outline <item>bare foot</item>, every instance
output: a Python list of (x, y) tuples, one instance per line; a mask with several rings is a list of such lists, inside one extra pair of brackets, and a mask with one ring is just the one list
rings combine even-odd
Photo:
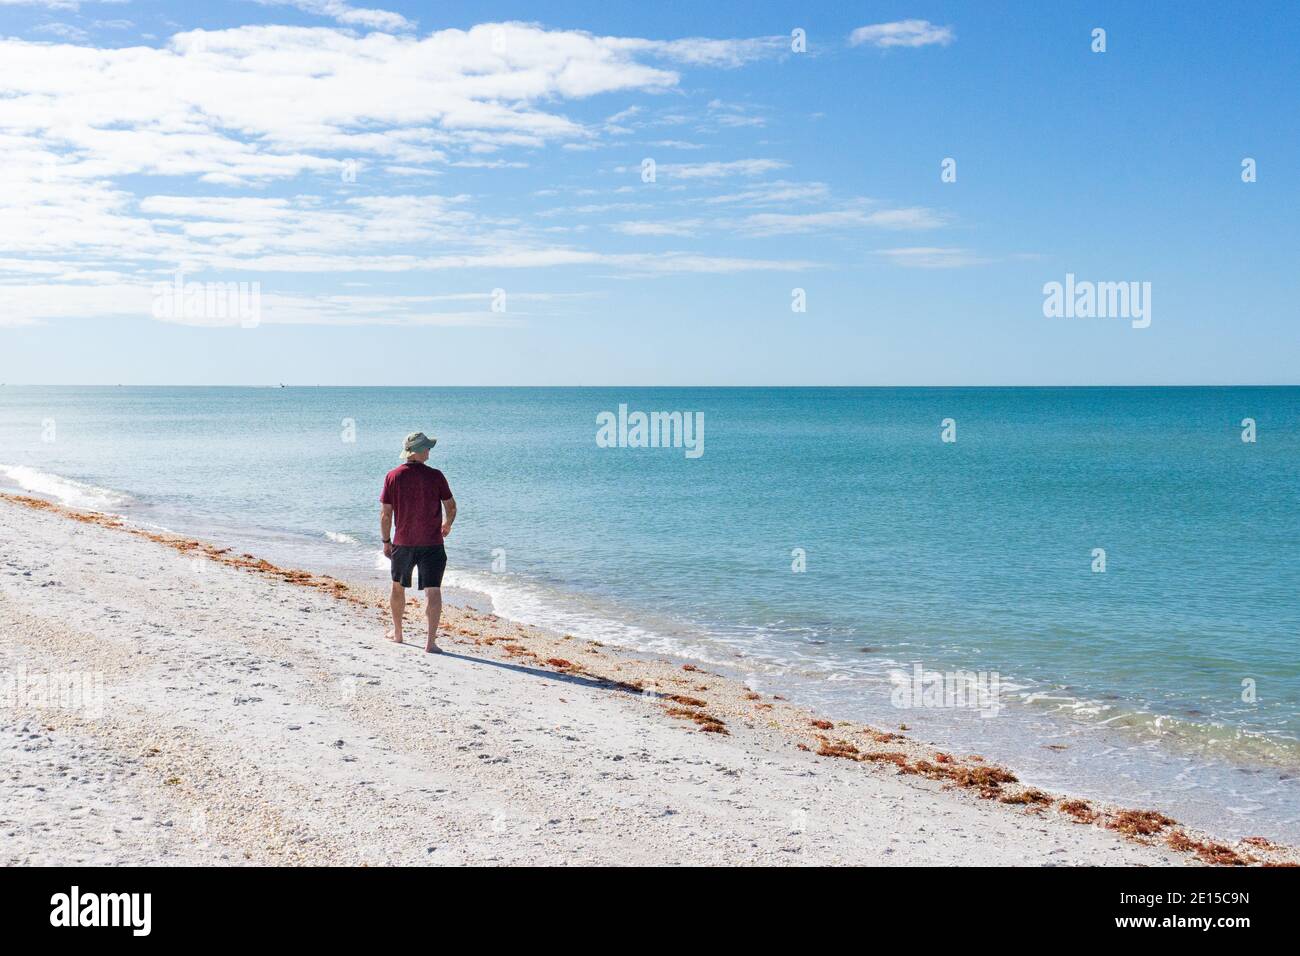
[(433, 654), (439, 654), (443, 653), (440, 647), (437, 645), (436, 640), (431, 638), (426, 642), (426, 653)]
[(403, 644), (403, 639), (401, 633), (392, 629), (388, 629), (385, 634), (386, 639), (390, 640), (398, 644)]

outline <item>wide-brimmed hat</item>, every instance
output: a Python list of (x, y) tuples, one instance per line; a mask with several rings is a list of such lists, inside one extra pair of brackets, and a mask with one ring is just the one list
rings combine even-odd
[(400, 457), (401, 460), (408, 460), (414, 455), (426, 450), (431, 449), (436, 445), (437, 439), (428, 437), (422, 432), (414, 432), (407, 436), (404, 443), (404, 450)]

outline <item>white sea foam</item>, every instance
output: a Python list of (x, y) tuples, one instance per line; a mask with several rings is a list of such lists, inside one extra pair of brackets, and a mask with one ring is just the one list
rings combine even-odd
[(592, 597), (559, 591), (512, 575), (448, 569), (443, 586), (487, 596), (493, 613), (504, 619), (637, 652), (659, 654), (775, 680), (780, 678), (813, 676), (836, 681), (861, 680), (865, 676), (857, 671), (879, 668), (880, 660), (837, 662), (828, 655), (784, 642), (764, 640), (758, 632), (731, 633), (661, 617), (638, 623)]
[(330, 541), (341, 544), (359, 544), (356, 538), (345, 533), (330, 531), (325, 531), (325, 537)]
[(671, 635), (617, 619), (595, 608), (585, 606), (584, 600), (574, 594), (562, 599), (533, 584), (500, 575), (449, 570), (444, 580), (444, 586), (482, 593), (491, 599), (493, 613), (508, 620), (540, 627), (546, 630), (627, 648), (689, 658), (708, 663), (722, 663), (716, 653), (711, 653), (707, 642), (688, 639), (685, 635)]
[(0, 465), (0, 473), (9, 481), (26, 491), (54, 499), (65, 506), (94, 511), (109, 511), (123, 507), (133, 500), (130, 495), (19, 465)]

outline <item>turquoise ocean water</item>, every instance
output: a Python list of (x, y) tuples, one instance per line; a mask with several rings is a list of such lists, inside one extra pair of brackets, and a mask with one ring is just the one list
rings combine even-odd
[[(1031, 784), (1136, 805), (1153, 805), (1227, 834), (1300, 838), (1300, 388), (857, 389), (85, 388), (0, 386), (0, 483), (241, 547), (277, 560), (361, 580), (384, 581), (378, 562), (378, 489), (408, 430), (439, 436), (431, 463), (445, 470), (460, 506), (446, 583), (459, 595), (512, 617), (627, 647), (701, 660), (835, 716), (908, 726), (921, 738), (1008, 762)], [(598, 414), (629, 410), (704, 413), (703, 455), (692, 459), (683, 448), (600, 447), (596, 440)], [(928, 671), (994, 673), (1001, 689), (996, 717), (955, 706), (898, 708), (897, 686), (919, 666)], [(941, 440), (942, 420), (955, 420), (955, 443)], [(1257, 441), (1241, 441), (1246, 418), (1256, 421)]]

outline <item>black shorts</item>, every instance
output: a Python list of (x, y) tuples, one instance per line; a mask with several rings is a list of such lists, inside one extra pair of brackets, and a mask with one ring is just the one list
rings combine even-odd
[(447, 562), (447, 557), (444, 545), (419, 547), (401, 546), (394, 546), (391, 558), (391, 580), (407, 588), (412, 587), (412, 570), (418, 568), (418, 585), (420, 589), (440, 587)]

